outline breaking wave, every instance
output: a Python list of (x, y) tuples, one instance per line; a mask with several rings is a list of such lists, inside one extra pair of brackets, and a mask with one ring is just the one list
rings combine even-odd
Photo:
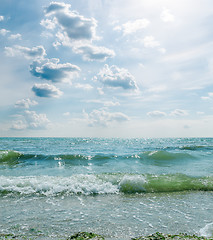
[(169, 192), (188, 191), (213, 191), (213, 177), (208, 177), (196, 178), (181, 174), (154, 175), (148, 174), (141, 175), (139, 174), (101, 174), (97, 175), (93, 174), (77, 174), (69, 177), (49, 176), (28, 176), (16, 177), (0, 176), (0, 195), (14, 194), (27, 195), (41, 195), (46, 196), (63, 195), (84, 194), (82, 195), (101, 194), (118, 194), (122, 193), (126, 194), (145, 193)]
[(12, 165), (10, 166), (18, 164), (21, 156), (22, 156), (22, 154), (16, 151), (8, 150), (0, 150), (0, 165), (3, 164)]

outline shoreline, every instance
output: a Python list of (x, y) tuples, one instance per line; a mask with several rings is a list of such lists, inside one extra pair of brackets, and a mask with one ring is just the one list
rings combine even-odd
[[(188, 240), (213, 240), (213, 236), (211, 237), (198, 236), (194, 234), (192, 235), (188, 235), (187, 233), (171, 234), (165, 234), (158, 232), (145, 236), (141, 236), (133, 238), (128, 239), (131, 240), (179, 240), (183, 239)], [(109, 237), (105, 237), (105, 236), (90, 232), (79, 232), (75, 234), (65, 238), (63, 239), (70, 240), (84, 240), (88, 239), (101, 240), (106, 240), (111, 238)], [(11, 240), (9, 239), (24, 240), (22, 239), (28, 240), (41, 239), (45, 239), (45, 236), (23, 236), (11, 234), (2, 234), (4, 233), (0, 234), (0, 239), (4, 239)], [(58, 240), (62, 240), (62, 238), (58, 237), (60, 238), (50, 238), (53, 239)]]

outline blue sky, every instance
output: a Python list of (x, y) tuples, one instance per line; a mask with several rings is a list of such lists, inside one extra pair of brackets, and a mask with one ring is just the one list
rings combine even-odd
[(74, 0), (58, 1), (36, 0), (32, 1), (22, 0), (1, 0), (0, 9), (0, 136), (34, 136), (79, 137), (213, 137), (213, 121), (213, 32), (212, 28), (213, 16), (213, 3), (209, 0), (121, 0)]

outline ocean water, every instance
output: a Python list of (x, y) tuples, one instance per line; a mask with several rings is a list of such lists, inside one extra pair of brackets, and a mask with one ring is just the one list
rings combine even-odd
[(103, 235), (108, 239), (130, 239), (138, 236), (150, 234), (157, 231), (174, 234), (182, 232), (201, 235), (208, 237), (213, 236), (213, 138), (153, 139), (112, 139), (90, 138), (0, 138), (0, 234), (14, 234), (20, 239), (26, 237), (30, 239), (64, 239), (79, 231), (91, 231)]

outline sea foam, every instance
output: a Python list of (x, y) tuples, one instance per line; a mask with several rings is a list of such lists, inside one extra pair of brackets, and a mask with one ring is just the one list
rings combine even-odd
[(109, 182), (104, 182), (96, 177), (95, 175), (82, 175), (80, 174), (69, 177), (44, 176), (15, 177), (10, 177), (0, 176), (0, 192), (4, 194), (13, 194), (30, 195), (34, 194), (39, 195), (44, 195), (48, 196), (62, 194), (82, 194), (86, 195), (95, 194), (102, 194), (117, 193), (118, 191), (117, 187), (113, 185)]
[(206, 237), (210, 238), (208, 237), (213, 237), (213, 222), (208, 224), (204, 227), (205, 228), (200, 229), (199, 234), (202, 236)]

